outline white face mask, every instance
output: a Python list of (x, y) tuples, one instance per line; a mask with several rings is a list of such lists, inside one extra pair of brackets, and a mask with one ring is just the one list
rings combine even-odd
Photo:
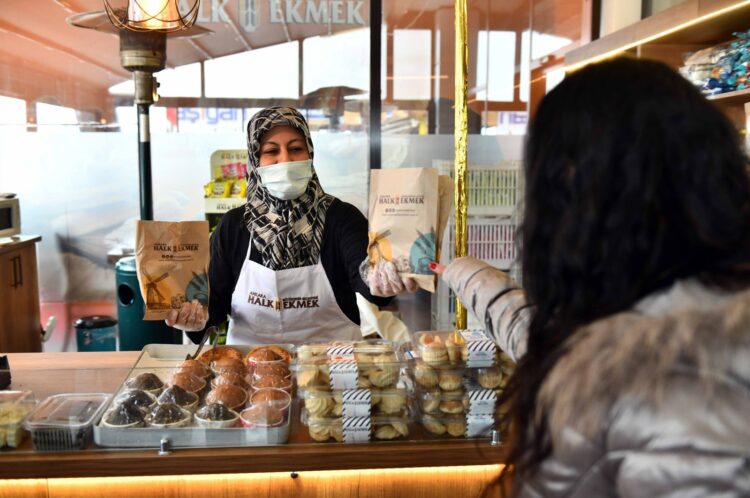
[(263, 185), (271, 195), (279, 199), (286, 200), (291, 200), (300, 197), (305, 191), (309, 182), (312, 177), (312, 159), (297, 161), (276, 164), (268, 166), (260, 167), (257, 170)]

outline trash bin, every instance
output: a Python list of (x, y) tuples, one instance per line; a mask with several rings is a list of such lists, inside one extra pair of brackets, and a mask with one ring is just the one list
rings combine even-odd
[(77, 351), (82, 352), (105, 351), (117, 351), (117, 320), (109, 316), (87, 316), (77, 319), (74, 323), (76, 333)]
[(147, 344), (155, 343), (176, 344), (182, 344), (182, 332), (167, 326), (163, 320), (151, 321), (143, 321), (144, 303), (137, 278), (135, 258), (131, 256), (120, 259), (116, 265), (117, 307), (119, 326), (119, 343), (121, 351), (134, 350), (140, 350)]

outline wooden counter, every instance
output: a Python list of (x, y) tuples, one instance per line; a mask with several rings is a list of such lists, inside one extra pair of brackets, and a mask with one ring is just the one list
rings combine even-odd
[[(177, 449), (167, 456), (159, 456), (156, 450), (116, 450), (94, 449), (63, 453), (38, 453), (32, 451), (28, 437), (21, 449), (0, 452), (0, 479), (76, 477), (134, 476), (175, 476), (205, 474), (292, 472), (306, 471), (491, 465), (496, 474), (502, 457), (499, 446), (491, 446), (487, 440), (449, 440), (390, 442), (348, 445), (311, 442), (306, 430), (293, 415), (290, 439), (286, 445), (257, 447)], [(115, 392), (138, 357), (139, 352), (108, 352), (104, 353), (18, 353), (9, 355), (14, 389), (31, 389), (40, 400), (49, 395), (64, 392)]]

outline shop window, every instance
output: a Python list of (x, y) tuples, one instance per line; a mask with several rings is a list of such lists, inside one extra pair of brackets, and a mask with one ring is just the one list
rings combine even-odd
[(10, 97), (0, 96), (0, 125), (22, 125), (26, 123), (26, 102), (23, 100)]
[(294, 41), (209, 60), (204, 63), (206, 97), (215, 98), (299, 98), (299, 43)]
[(78, 127), (78, 121), (75, 109), (51, 104), (41, 103), (36, 103), (36, 121), (39, 126), (38, 129), (40, 132), (49, 131), (61, 132), (60, 131), (75, 133), (80, 131)]
[(431, 65), (432, 61), (431, 40), (431, 30), (393, 30), (393, 37), (393, 77), (394, 99), (399, 100), (429, 100), (431, 96)]
[(514, 101), (513, 93), (515, 69), (516, 39), (516, 33), (511, 31), (479, 31), (478, 35), (477, 68), (477, 99), (482, 100), (506, 102)]
[(303, 93), (308, 94), (320, 88), (342, 86), (363, 89), (369, 88), (369, 69), (370, 29), (354, 30), (329, 36), (318, 36), (305, 39), (303, 43)]
[[(200, 63), (195, 63), (173, 68), (165, 69), (159, 72), (155, 73), (159, 84), (158, 93), (161, 97), (201, 97), (201, 80)], [(115, 95), (134, 95), (134, 83), (132, 78), (115, 85), (109, 87), (109, 93)]]

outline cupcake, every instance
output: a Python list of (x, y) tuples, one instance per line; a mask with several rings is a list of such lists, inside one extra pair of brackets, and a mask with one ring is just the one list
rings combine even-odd
[(156, 396), (160, 392), (164, 385), (160, 378), (152, 372), (142, 372), (135, 377), (127, 380), (125, 386), (131, 389), (137, 389), (146, 391)]
[(235, 385), (229, 384), (220, 385), (210, 391), (206, 397), (206, 404), (219, 403), (225, 405), (231, 409), (236, 410), (241, 408), (245, 405), (248, 396), (245, 390)]
[(190, 422), (191, 416), (190, 412), (181, 408), (175, 404), (171, 403), (157, 405), (151, 412), (148, 417), (148, 420), (151, 426), (158, 427), (180, 427), (186, 425)]
[(211, 369), (217, 376), (226, 373), (235, 373), (241, 375), (245, 375), (247, 372), (247, 367), (242, 360), (234, 358), (222, 358), (211, 363)]
[(212, 388), (228, 384), (235, 385), (246, 390), (250, 387), (245, 377), (235, 372), (228, 372), (220, 375), (214, 378), (211, 382)]
[(204, 352), (196, 359), (205, 365), (209, 365), (214, 361), (226, 358), (233, 358), (242, 360), (242, 353), (238, 350), (229, 346), (218, 346)]
[(274, 407), (282, 411), (286, 411), (291, 403), (291, 397), (289, 393), (283, 390), (274, 388), (262, 388), (257, 390), (251, 395), (250, 400), (251, 405), (265, 405)]
[(170, 385), (174, 386), (176, 385), (189, 392), (198, 394), (205, 388), (206, 384), (205, 380), (192, 374), (185, 372), (178, 372), (173, 374), (170, 381)]
[(185, 390), (178, 385), (173, 385), (164, 390), (158, 399), (159, 404), (173, 403), (180, 407), (189, 411), (193, 411), (197, 407), (199, 396), (196, 394)]
[(274, 361), (260, 361), (255, 363), (254, 367), (253, 376), (257, 378), (273, 375), (284, 378), (287, 378), (291, 376), (290, 370), (287, 364), (284, 360), (276, 360)]
[(232, 410), (223, 404), (217, 403), (213, 403), (204, 406), (195, 413), (195, 420), (199, 426), (207, 428), (223, 428), (234, 427), (237, 423), (239, 419), (239, 415), (236, 411)]
[(116, 404), (131, 403), (140, 409), (147, 412), (149, 410), (157, 403), (156, 397), (152, 394), (146, 391), (139, 389), (130, 389), (119, 395), (115, 400)]
[(127, 401), (117, 405), (106, 413), (102, 419), (102, 425), (109, 427), (121, 428), (136, 427), (144, 426), (145, 413), (131, 401)]
[(245, 359), (248, 364), (253, 364), (262, 361), (272, 361), (283, 360), (287, 365), (291, 363), (291, 354), (285, 349), (279, 346), (271, 345), (264, 346), (260, 346), (255, 348), (249, 352)]
[(261, 378), (254, 378), (251, 383), (252, 389), (273, 388), (282, 389), (290, 393), (292, 384), (291, 378), (285, 378), (274, 375), (268, 375)]
[(266, 428), (275, 427), (283, 424), (284, 420), (284, 416), (282, 412), (276, 408), (265, 405), (256, 405), (244, 410), (240, 414), (240, 418), (242, 425), (248, 428)]
[(192, 374), (200, 378), (207, 379), (211, 374), (210, 370), (202, 363), (196, 360), (189, 359), (182, 362), (176, 371), (179, 372), (183, 372)]

